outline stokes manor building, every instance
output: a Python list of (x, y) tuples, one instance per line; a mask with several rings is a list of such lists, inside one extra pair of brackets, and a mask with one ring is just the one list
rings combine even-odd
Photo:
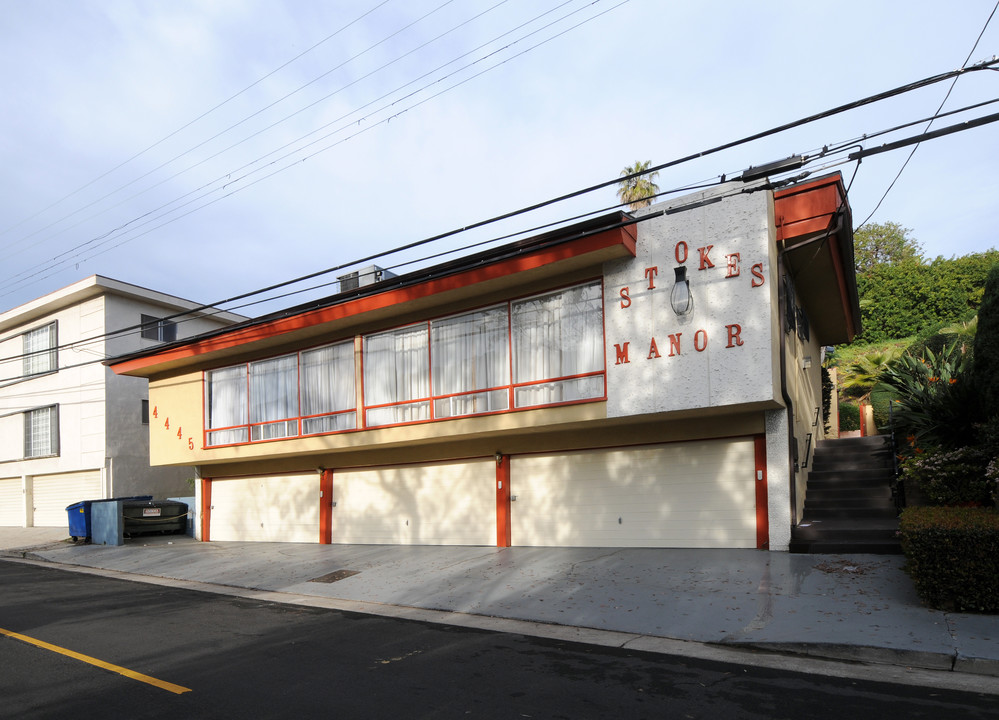
[(433, 267), (346, 290), (323, 300), (110, 360), (114, 372), (149, 379), (151, 461), (154, 465), (193, 466), (197, 482), (201, 539), (373, 544), (755, 548), (785, 551), (803, 505), (812, 446), (824, 435), (820, 370), (822, 346), (849, 341), (859, 330), (850, 211), (839, 174), (774, 190), (769, 184), (735, 182), (628, 214), (610, 214)]

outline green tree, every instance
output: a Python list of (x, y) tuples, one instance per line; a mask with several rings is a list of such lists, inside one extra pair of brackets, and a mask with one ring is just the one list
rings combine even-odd
[(622, 204), (627, 203), (631, 210), (636, 210), (650, 205), (654, 196), (660, 191), (654, 181), (658, 175), (657, 171), (634, 177), (626, 177), (649, 170), (652, 161), (641, 162), (637, 160), (634, 165), (625, 167), (620, 173), (620, 177), (627, 178), (619, 182), (618, 196)]
[(858, 273), (866, 273), (877, 267), (888, 265), (921, 264), (923, 261), (921, 244), (909, 235), (912, 231), (894, 222), (868, 224), (856, 230), (854, 236), (855, 266)]
[(844, 366), (840, 367), (840, 385), (848, 396), (858, 398), (862, 401), (867, 401), (872, 391), (879, 381), (884, 371), (901, 357), (904, 351), (898, 347), (885, 347), (875, 349), (856, 358)]
[(999, 415), (999, 359), (999, 264), (992, 267), (988, 275), (978, 316), (978, 329), (975, 337), (973, 375), (982, 406), (987, 416)]
[(986, 279), (990, 268), (999, 261), (999, 251), (990, 250), (983, 253), (948, 259), (939, 257), (930, 263), (879, 264), (858, 275), (857, 285), (861, 303), (863, 333), (860, 339), (864, 342), (880, 342), (919, 335), (932, 326), (971, 321), (981, 301)]

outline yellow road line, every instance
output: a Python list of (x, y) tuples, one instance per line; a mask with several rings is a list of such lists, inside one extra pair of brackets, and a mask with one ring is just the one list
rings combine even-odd
[(161, 680), (73, 651), (27, 636), (0, 628), (0, 635), (10, 637), (81, 661), (154, 686), (176, 694), (180, 694), (191, 691), (191, 689)]

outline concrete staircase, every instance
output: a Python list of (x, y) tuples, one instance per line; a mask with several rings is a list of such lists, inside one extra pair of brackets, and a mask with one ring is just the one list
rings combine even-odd
[(789, 551), (800, 553), (856, 553), (901, 554), (900, 544), (897, 536), (897, 514), (891, 488), (893, 477), (892, 452), (887, 435), (825, 440), (817, 443), (808, 480), (803, 519), (793, 530)]

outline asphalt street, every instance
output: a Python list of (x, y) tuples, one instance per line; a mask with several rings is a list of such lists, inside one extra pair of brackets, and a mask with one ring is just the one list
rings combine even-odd
[(388, 618), (317, 608), (301, 607), (104, 578), (0, 560), (0, 695), (5, 716), (23, 718), (195, 718), (250, 717), (442, 718), (459, 717), (510, 718), (840, 718), (853, 716), (888, 718), (994, 718), (994, 697), (982, 694), (822, 676)]

